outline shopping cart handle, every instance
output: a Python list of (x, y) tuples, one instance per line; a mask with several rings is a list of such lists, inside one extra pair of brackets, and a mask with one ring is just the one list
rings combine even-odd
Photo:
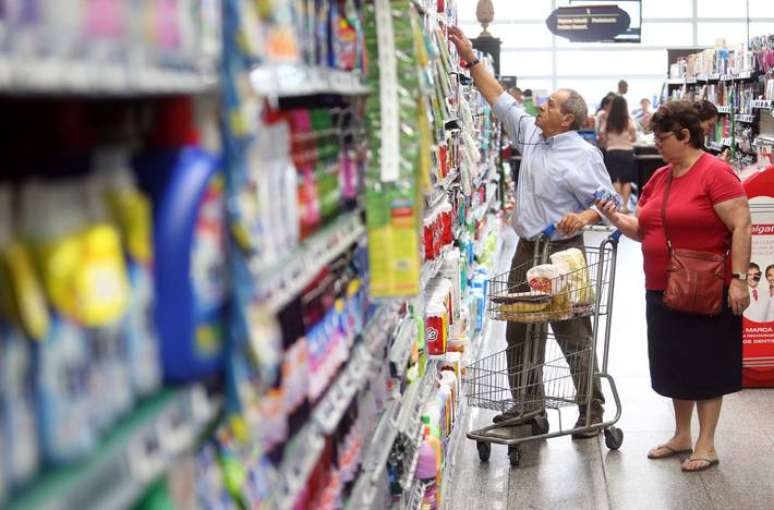
[(552, 224), (552, 225), (548, 226), (542, 233), (543, 237), (550, 238), (556, 231), (557, 230), (556, 225)]
[(617, 229), (610, 235), (610, 237), (613, 241), (618, 242), (623, 234), (621, 230)]

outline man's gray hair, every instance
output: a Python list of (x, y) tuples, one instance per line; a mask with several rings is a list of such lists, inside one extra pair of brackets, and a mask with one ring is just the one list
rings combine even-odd
[(565, 114), (570, 114), (574, 116), (574, 120), (569, 129), (578, 131), (583, 125), (588, 115), (588, 110), (586, 102), (578, 92), (572, 89), (561, 89), (568, 94), (567, 98), (561, 103), (561, 112)]

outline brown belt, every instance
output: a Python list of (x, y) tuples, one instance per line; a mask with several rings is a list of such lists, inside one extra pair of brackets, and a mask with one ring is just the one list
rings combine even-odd
[[(562, 246), (567, 245), (581, 245), (583, 242), (582, 235), (571, 238), (561, 240), (551, 241), (551, 245), (558, 245)], [(534, 247), (537, 242), (544, 242), (545, 240), (536, 241), (524, 239), (519, 239), (519, 243), (524, 243), (528, 247)]]

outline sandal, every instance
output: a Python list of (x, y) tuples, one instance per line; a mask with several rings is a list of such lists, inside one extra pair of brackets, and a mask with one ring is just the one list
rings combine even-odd
[(652, 455), (649, 451), (648, 458), (652, 460), (662, 459), (666, 458), (670, 458), (682, 454), (689, 454), (693, 453), (692, 448), (683, 449), (677, 450), (666, 445), (658, 445), (654, 450), (662, 449), (667, 450), (667, 453), (662, 455)]
[[(719, 464), (719, 459), (695, 458), (688, 458), (685, 462), (681, 467), (682, 472), (699, 472), (704, 471), (710, 468)], [(685, 469), (685, 463), (694, 462), (700, 462), (698, 461), (706, 463), (700, 467), (696, 469)]]

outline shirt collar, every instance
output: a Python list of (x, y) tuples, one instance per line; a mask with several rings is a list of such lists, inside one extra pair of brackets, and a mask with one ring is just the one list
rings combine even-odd
[(577, 131), (571, 130), (553, 136), (545, 140), (549, 147), (557, 146), (557, 147), (569, 144), (578, 139), (579, 135)]

